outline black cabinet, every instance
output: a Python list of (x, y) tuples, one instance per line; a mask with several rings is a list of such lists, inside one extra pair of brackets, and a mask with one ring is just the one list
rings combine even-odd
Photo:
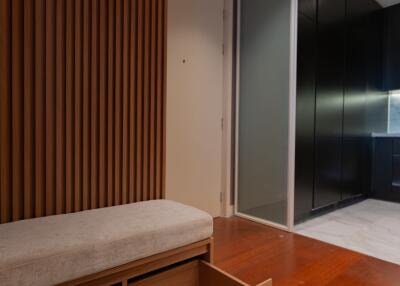
[(385, 23), (385, 86), (386, 90), (395, 90), (400, 89), (400, 76), (399, 78), (400, 70), (400, 9), (400, 5), (397, 5), (386, 8), (384, 13)]
[(367, 77), (366, 68), (367, 64), (366, 57), (367, 30), (366, 21), (367, 20), (365, 8), (362, 4), (366, 0), (347, 0), (346, 31), (346, 62), (344, 88), (343, 123), (343, 140), (342, 157), (343, 161), (342, 168), (342, 199), (346, 199), (358, 195), (362, 193), (363, 165), (363, 136), (366, 136), (367, 129), (365, 123), (365, 119), (366, 107), (365, 100), (367, 85)]
[(384, 11), (375, 3), (376, 6), (371, 6), (372, 13), (369, 18), (367, 31), (368, 31), (366, 48), (367, 54), (367, 125), (370, 132), (383, 133), (387, 131), (388, 109), (388, 96), (384, 88), (384, 74), (383, 70), (384, 62), (383, 60), (384, 56), (384, 20), (383, 22)]
[(318, 10), (318, 54), (317, 77), (315, 140), (315, 175), (314, 198), (314, 208), (322, 207), (341, 200), (342, 133), (343, 120), (343, 91), (345, 64), (345, 28), (346, 0), (336, 0), (334, 1), (319, 1)]
[(371, 191), (370, 195), (371, 197), (384, 200), (400, 202), (400, 137), (380, 136), (373, 138), (372, 149), (372, 162)]
[(299, 0), (299, 13), (311, 19), (312, 20), (316, 20), (316, 18), (317, 10), (316, 12), (317, 6), (317, 0)]
[(393, 154), (396, 155), (400, 155), (400, 139), (397, 139), (397, 138), (393, 140)]
[(383, 58), (382, 53), (383, 43), (383, 19), (380, 6), (373, 0), (300, 0), (298, 18), (297, 114), (295, 194), (295, 219), (300, 220), (314, 211), (317, 212), (325, 207), (349, 202), (363, 195), (370, 189), (371, 165), (371, 149), (370, 133), (375, 132), (385, 132), (387, 124), (387, 96), (383, 91), (383, 78), (382, 74)]
[[(344, 88), (343, 123), (342, 160), (342, 199), (348, 199), (352, 197), (361, 195), (368, 187), (368, 166), (369, 158), (368, 139), (371, 132), (384, 132), (386, 126), (382, 126), (384, 130), (379, 130), (376, 126), (378, 124), (377, 120), (368, 120), (370, 105), (376, 103), (372, 97), (380, 96), (377, 88), (382, 80), (380, 63), (382, 58), (380, 46), (376, 44), (381, 39), (382, 31), (371, 25), (379, 24), (374, 20), (375, 14), (382, 8), (373, 1), (357, 0), (347, 0), (346, 13), (346, 64)], [(381, 110), (387, 110), (384, 105)], [(371, 91), (372, 95), (368, 96)]]
[(316, 20), (299, 13), (298, 24), (299, 29), (298, 42), (298, 55), (297, 72), (298, 76), (296, 117), (296, 150), (295, 195), (295, 212), (298, 219), (307, 214), (313, 207), (313, 190), (314, 168), (314, 127), (316, 75)]

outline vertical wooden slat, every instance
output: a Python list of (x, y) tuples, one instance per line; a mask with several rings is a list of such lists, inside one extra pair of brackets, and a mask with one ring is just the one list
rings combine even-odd
[(108, 23), (107, 4), (107, 0), (100, 0), (100, 25), (99, 42), (100, 40), (99, 49), (100, 58), (99, 61), (99, 73), (100, 83), (99, 94), (99, 126), (100, 124), (99, 133), (99, 207), (106, 207), (107, 195), (107, 175), (106, 177), (107, 171), (107, 125), (107, 65), (107, 48), (108, 38), (107, 27)]
[(166, 70), (167, 60), (167, 26), (168, 0), (160, 0), (163, 5), (163, 12), (162, 16), (163, 22), (163, 42), (162, 49), (163, 57), (162, 61), (163, 65), (162, 78), (163, 85), (162, 96), (162, 119), (163, 123), (162, 132), (162, 140), (163, 144), (162, 151), (162, 165), (161, 163), (162, 169), (161, 173), (162, 189), (162, 198), (166, 197), (165, 196), (165, 177), (166, 155), (166, 144), (165, 146), (166, 138), (166, 122), (165, 118), (166, 110), (166, 105), (165, 101), (166, 99), (166, 95), (167, 83), (166, 76), (167, 68)]
[(129, 188), (129, 181), (130, 179), (129, 172), (129, 112), (130, 108), (128, 95), (129, 91), (129, 44), (130, 22), (130, 8), (128, 4), (130, 0), (123, 0), (123, 57), (122, 61), (123, 65), (123, 99), (122, 110), (123, 114), (122, 125), (123, 129), (122, 136), (122, 198), (122, 204), (126, 204), (128, 202)]
[(99, 74), (98, 69), (99, 60), (98, 55), (99, 54), (98, 49), (99, 45), (98, 40), (98, 0), (93, 0), (92, 3), (92, 24), (91, 22), (92, 28), (91, 34), (92, 44), (91, 53), (92, 57), (91, 64), (91, 101), (92, 99), (91, 106), (91, 169), (91, 204), (90, 208), (93, 209), (98, 207), (98, 173), (99, 167), (98, 160), (99, 156), (98, 149), (99, 140), (98, 133), (98, 90), (98, 79)]
[(90, 38), (90, 4), (91, 0), (84, 0), (83, 3), (83, 110), (82, 114), (83, 118), (83, 170), (82, 174), (83, 188), (83, 197), (82, 206), (83, 210), (88, 210), (90, 201), (90, 132), (90, 114), (91, 110), (90, 105), (91, 92), (90, 79), (91, 78), (90, 71), (90, 47), (91, 43)]
[(137, 114), (136, 123), (136, 171), (137, 169), (136, 178), (136, 201), (143, 201), (143, 180), (142, 176), (143, 172), (143, 156), (142, 145), (143, 147), (142, 139), (143, 125), (142, 127), (143, 117), (143, 62), (143, 48), (144, 43), (143, 39), (144, 35), (143, 26), (144, 22), (144, 0), (138, 0), (138, 15), (137, 50), (137, 82), (136, 105), (136, 116)]
[(11, 80), (11, 44), (11, 4), (9, 0), (0, 0), (0, 223), (5, 223), (10, 221), (11, 217), (11, 182), (10, 178), (11, 174), (10, 170), (11, 164), (11, 156), (10, 131), (11, 122), (10, 118), (11, 96), (11, 88), (10, 84)]
[(136, 166), (135, 162), (136, 158), (136, 135), (135, 137), (136, 129), (136, 75), (137, 67), (136, 68), (137, 59), (137, 0), (133, 0), (131, 4), (131, 19), (130, 42), (130, 95), (129, 93), (130, 99), (130, 143), (129, 162), (130, 166), (129, 173), (130, 178), (129, 199), (130, 204), (136, 200)]
[(163, 16), (164, 8), (162, 0), (158, 0), (157, 31), (157, 76), (156, 85), (157, 89), (156, 102), (156, 163), (156, 172), (155, 176), (156, 182), (156, 195), (157, 199), (161, 199), (162, 179), (162, 161), (163, 163), (162, 154), (163, 139), (162, 128), (163, 120), (162, 116), (163, 108), (162, 104), (163, 86), (162, 75), (163, 77), (163, 54), (162, 50), (163, 42)]
[(34, 57), (33, 52), (33, 29), (34, 25), (33, 12), (33, 2), (30, 0), (25, 0), (24, 3), (24, 110), (23, 114), (24, 118), (24, 160), (23, 164), (24, 168), (24, 218), (27, 219), (32, 218), (33, 214), (33, 192), (34, 188), (33, 181), (33, 161), (34, 163), (33, 154), (34, 154), (33, 149), (34, 145), (33, 138), (33, 86), (33, 69), (34, 65), (33, 61)]
[(143, 146), (143, 199), (148, 201), (149, 197), (149, 133), (149, 115), (150, 79), (150, 53), (151, 55), (150, 46), (150, 35), (151, 17), (150, 4), (151, 0), (145, 0), (145, 21), (144, 28), (145, 26), (144, 43), (144, 83), (143, 106)]
[(156, 19), (157, 19), (157, 0), (151, 0), (151, 50), (150, 63), (151, 61), (150, 70), (150, 102), (150, 123), (149, 127), (150, 137), (150, 146), (149, 155), (150, 159), (149, 164), (149, 181), (150, 199), (156, 199), (155, 184), (155, 157), (156, 159), (155, 153), (156, 149), (155, 145), (156, 131), (156, 111), (155, 107), (156, 95), (156, 67), (157, 55), (156, 51), (157, 37), (156, 33), (157, 23)]
[(156, 155), (157, 159), (156, 168), (156, 190), (157, 198), (162, 198), (162, 191), (163, 153), (163, 126), (164, 122), (163, 117), (163, 67), (164, 69), (163, 60), (164, 56), (163, 51), (164, 40), (163, 36), (164, 30), (164, 20), (163, 16), (164, 12), (164, 5), (163, 0), (158, 0), (158, 20), (157, 53), (157, 98), (156, 102), (157, 114), (157, 140)]
[(74, 197), (75, 201), (74, 206), (74, 211), (78, 211), (82, 210), (82, 141), (82, 0), (76, 0), (75, 5), (75, 113), (75, 157), (75, 193)]
[(34, 72), (35, 89), (35, 166), (35, 216), (38, 217), (45, 215), (45, 141), (46, 134), (45, 127), (45, 51), (45, 0), (37, 0), (35, 3), (35, 74)]
[(65, 0), (57, 0), (56, 5), (56, 92), (55, 96), (56, 100), (56, 190), (56, 214), (60, 214), (65, 212), (65, 137), (65, 64)]
[(46, 101), (46, 158), (46, 215), (51, 215), (55, 214), (55, 23), (55, 0), (46, 0)]
[(115, 138), (114, 136), (115, 142), (115, 182), (114, 186), (115, 198), (115, 204), (117, 205), (121, 204), (121, 183), (122, 177), (121, 171), (122, 139), (122, 127), (121, 120), (122, 114), (121, 110), (122, 88), (122, 26), (123, 22), (122, 13), (122, 0), (116, 0), (116, 11), (115, 15), (116, 19), (115, 34)]
[(75, 19), (75, 2), (71, 0), (66, 0), (66, 212), (69, 213), (73, 211), (74, 197), (74, 120), (74, 88), (75, 84), (74, 71), (75, 52), (74, 48), (75, 40), (74, 34), (75, 26), (74, 27)]
[(109, 1), (109, 7), (108, 36), (108, 141), (107, 145), (108, 149), (107, 171), (108, 177), (107, 181), (108, 185), (108, 206), (112, 206), (114, 201), (114, 169), (115, 165), (114, 156), (114, 138), (115, 134), (114, 123), (114, 107), (115, 67), (115, 57), (114, 53), (115, 35), (115, 1)]
[(23, 174), (23, 121), (21, 117), (23, 113), (23, 48), (23, 2), (20, 0), (13, 0), (12, 3), (12, 80), (12, 159), (12, 211), (13, 220), (20, 220), (23, 216), (23, 177), (21, 178)]

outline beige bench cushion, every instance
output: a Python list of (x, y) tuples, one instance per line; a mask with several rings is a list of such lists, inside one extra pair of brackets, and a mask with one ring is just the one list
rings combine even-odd
[(200, 210), (171, 201), (159, 200), (88, 211), (72, 214), (54, 216), (0, 225), (0, 285), (32, 285), (52, 285), (88, 275), (146, 257), (180, 247), (209, 238), (212, 234), (212, 217)]

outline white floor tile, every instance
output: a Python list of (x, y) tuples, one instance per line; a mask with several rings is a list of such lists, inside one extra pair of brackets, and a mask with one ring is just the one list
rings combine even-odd
[(296, 226), (296, 233), (319, 240), (349, 249), (400, 265), (400, 204), (369, 199), (360, 203), (338, 210), (323, 216), (312, 219)]

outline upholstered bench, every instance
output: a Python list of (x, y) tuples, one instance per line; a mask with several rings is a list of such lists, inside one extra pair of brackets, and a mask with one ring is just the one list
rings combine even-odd
[[(93, 210), (70, 214), (33, 219), (0, 225), (0, 285), (36, 286), (49, 285), (163, 285), (159, 280), (177, 279), (176, 271), (185, 275), (191, 274), (198, 278), (200, 271), (208, 270), (204, 277), (214, 271), (225, 280), (236, 281), (228, 275), (223, 274), (207, 263), (212, 261), (212, 242), (213, 222), (212, 217), (200, 210), (171, 201), (159, 200)], [(182, 267), (186, 269), (190, 268), (189, 272), (181, 272)], [(181, 285), (177, 282), (168, 285)], [(230, 285), (246, 285), (244, 284), (226, 284)], [(150, 283), (156, 278), (155, 284)], [(175, 273), (172, 277), (168, 273)]]

